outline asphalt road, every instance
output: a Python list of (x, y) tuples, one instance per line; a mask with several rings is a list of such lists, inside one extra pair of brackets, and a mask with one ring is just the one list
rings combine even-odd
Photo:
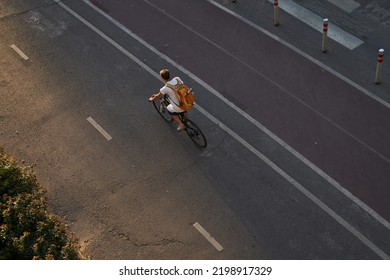
[[(35, 166), (38, 178), (48, 190), (50, 208), (69, 224), (69, 228), (80, 240), (84, 254), (100, 259), (388, 259), (390, 254), (389, 161), (389, 96), (388, 70), (384, 67), (384, 83), (373, 85), (371, 57), (376, 55), (377, 45), (389, 43), (387, 21), (375, 20), (369, 7), (384, 7), (382, 1), (371, 1), (349, 15), (330, 5), (311, 7), (307, 1), (296, 1), (317, 13), (338, 10), (337, 23), (348, 22), (345, 29), (363, 40), (365, 44), (351, 51), (333, 41), (326, 56), (313, 46), (321, 35), (287, 13), (282, 13), (283, 24), (276, 29), (272, 24), (272, 6), (266, 1), (216, 1), (235, 13), (228, 13), (209, 1), (176, 0), (156, 1), (76, 1), (29, 1), (19, 0), (0, 3), (0, 91), (0, 143), (8, 152)], [(174, 127), (164, 123), (146, 99), (161, 87), (157, 72), (166, 66), (196, 90), (198, 108), (191, 111), (191, 118), (201, 127), (210, 145), (202, 150), (193, 145), (184, 133), (177, 133)], [(195, 222), (201, 224), (224, 249), (220, 252), (194, 227)], [(368, 29), (355, 32), (353, 21), (364, 14)], [(109, 141), (87, 121), (90, 116), (112, 137)], [(14, 43), (29, 59), (23, 59), (12, 47)], [(249, 20), (261, 28), (256, 30), (242, 19)], [(306, 54), (297, 53), (289, 44)], [(380, 31), (385, 39), (375, 36)], [(276, 39), (264, 33), (270, 31)]]

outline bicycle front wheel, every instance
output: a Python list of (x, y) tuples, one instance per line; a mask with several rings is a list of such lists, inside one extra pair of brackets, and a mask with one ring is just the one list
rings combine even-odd
[(171, 116), (168, 112), (167, 106), (169, 105), (168, 101), (164, 99), (158, 99), (160, 100), (155, 100), (154, 99), (153, 104), (155, 108), (159, 114), (165, 121), (170, 122), (171, 120)]
[(207, 141), (204, 135), (200, 129), (199, 129), (195, 123), (189, 120), (187, 120), (185, 130), (187, 134), (191, 139), (194, 143), (200, 147), (206, 147), (207, 145)]

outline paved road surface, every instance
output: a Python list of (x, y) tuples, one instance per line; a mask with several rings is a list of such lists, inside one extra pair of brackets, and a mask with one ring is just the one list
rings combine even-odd
[[(70, 228), (79, 236), (85, 253), (101, 259), (153, 258), (194, 259), (367, 259), (388, 258), (390, 253), (388, 192), (389, 178), (389, 133), (388, 125), (389, 109), (386, 105), (387, 82), (378, 87), (367, 82), (371, 74), (355, 57), (370, 50), (376, 39), (367, 37), (363, 45), (352, 51), (333, 43), (328, 58), (307, 48), (317, 32), (284, 13), (289, 25), (274, 32), (290, 43), (300, 40), (286, 32), (296, 28), (308, 39), (295, 45), (313, 58), (302, 55), (207, 1), (191, 1), (178, 5), (178, 0), (156, 1), (112, 1), (97, 0), (92, 3), (122, 24), (122, 28), (83, 1), (64, 1), (60, 4), (42, 1), (5, 1), (1, 11), (1, 103), (1, 141), (7, 151), (36, 165), (39, 177), (47, 188), (51, 208), (70, 224)], [(163, 123), (145, 99), (162, 85), (154, 73), (166, 66), (179, 75), (198, 92), (198, 110), (192, 111), (192, 117), (204, 131), (210, 144), (206, 150), (199, 150), (183, 135)], [(251, 5), (264, 5), (261, 14), (273, 10), (266, 1), (239, 1), (236, 7), (226, 1), (218, 1), (241, 16), (253, 20)], [(197, 221), (225, 248), (219, 252), (192, 226)], [(113, 137), (109, 142), (88, 121), (90, 116)], [(30, 58), (26, 61), (10, 48), (14, 43)], [(320, 60), (342, 74), (348, 73), (348, 81), (328, 69)], [(370, 90), (362, 92), (351, 80)], [(261, 24), (269, 19), (262, 17), (255, 24)], [(373, 99), (370, 92), (385, 102)], [(379, 29), (385, 25), (371, 23)], [(273, 28), (266, 22), (262, 28)], [(354, 68), (344, 66), (352, 61)]]
[[(236, 19), (232, 21), (230, 15), (203, 1), (188, 1), (188, 5), (179, 5), (174, 0), (162, 2), (150, 1), (133, 2), (125, 1), (114, 2), (110, 1), (96, 0), (112, 16), (156, 48), (205, 81), (245, 111), (325, 172), (389, 220), (390, 216), (389, 200), (390, 170), (390, 130), (386, 120), (390, 119), (390, 110), (352, 86), (272, 39)], [(155, 24), (148, 24), (145, 15), (153, 19)], [(208, 16), (204, 18), (198, 16), (207, 12)]]

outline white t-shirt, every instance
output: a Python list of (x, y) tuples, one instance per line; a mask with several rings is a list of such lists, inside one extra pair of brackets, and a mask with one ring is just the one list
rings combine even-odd
[[(179, 103), (179, 101), (174, 90), (165, 85), (160, 90), (160, 91), (163, 95), (167, 95), (166, 94), (169, 96), (170, 105), (166, 107), (170, 112), (175, 113), (173, 112), (179, 113), (185, 111), (178, 107)], [(179, 81), (183, 83), (181, 79), (178, 77), (176, 77), (167, 82), (167, 84), (174, 86), (177, 84), (177, 80), (175, 79), (179, 79)]]

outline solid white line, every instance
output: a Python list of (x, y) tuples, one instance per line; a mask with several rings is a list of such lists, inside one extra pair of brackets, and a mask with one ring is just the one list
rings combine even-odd
[[(342, 186), (335, 180), (278, 137), (260, 123), (221, 94), (195, 75), (174, 61), (164, 54), (160, 52), (137, 35), (132, 32), (124, 26), (98, 8), (87, 0), (82, 0), (97, 12), (106, 18), (140, 43), (187, 75), (217, 97), (244, 117), (254, 125), (265, 133), (280, 145), (300, 160), (323, 178), (329, 183), (350, 199), (388, 229), (390, 230), (390, 223), (380, 215)], [(215, 2), (211, 0), (206, 0), (215, 5), (226, 12), (238, 18), (254, 28), (267, 35), (293, 50), (307, 59), (311, 61), (360, 90), (389, 108), (390, 108), (390, 104), (387, 103), (340, 74), (327, 66), (318, 61), (264, 29), (256, 25)], [(106, 36), (105, 39), (141, 66), (145, 64), (118, 44)], [(160, 80), (159, 75), (148, 67), (145, 70), (155, 77)], [(89, 27), (99, 34), (99, 31), (93, 26)]]
[(201, 112), (213, 122), (239, 142), (255, 155), (269, 166), (281, 176), (285, 179), (308, 198), (328, 214), (341, 225), (382, 258), (390, 260), (390, 257), (368, 239), (345, 220), (329, 207), (309, 191), (293, 178), (280, 168), (264, 155), (254, 147), (241, 137), (209, 113), (199, 106), (196, 108)]
[(359, 7), (360, 7), (360, 4), (352, 0), (326, 0), (331, 3), (337, 6), (347, 12), (350, 13)]
[[(279, 7), (285, 11), (313, 28), (318, 31), (322, 33), (323, 25), (323, 18), (291, 0), (283, 0), (279, 2)], [(332, 39), (346, 47), (351, 50), (352, 50), (364, 43), (363, 41), (333, 24), (329, 24), (328, 37)], [(273, 3), (273, 0), (267, 0), (272, 3)]]
[[(235, 110), (268, 135), (275, 141), (299, 159), (333, 186), (349, 198), (383, 225), (390, 230), (390, 222), (385, 219), (363, 202), (342, 186), (335, 180), (286, 143), (246, 113), (232, 103), (206, 84), (204, 87), (214, 94)], [(378, 102), (390, 110), (390, 104), (375, 95), (331, 68), (278, 37), (261, 27), (212, 0), (205, 0), (223, 10), (229, 14), (237, 18), (254, 28), (289, 48), (300, 55), (321, 67), (332, 74), (346, 82), (360, 91)], [(198, 82), (198, 80), (191, 77)]]
[(384, 106), (390, 109), (390, 104), (384, 100), (380, 98), (368, 90), (359, 85), (355, 82), (349, 79), (326, 65), (297, 48), (284, 40), (252, 22), (220, 4), (212, 0), (206, 0), (206, 1), (233, 16), (244, 22), (253, 28), (254, 28), (266, 35), (272, 38), (280, 43), (314, 63), (321, 67), (325, 70), (346, 82), (354, 87), (363, 93), (375, 100)]
[(223, 249), (223, 247), (207, 232), (197, 221), (196, 223), (192, 225), (207, 239), (218, 251), (222, 251)]
[(16, 52), (25, 60), (27, 61), (29, 59), (28, 56), (25, 55), (18, 47), (13, 44), (10, 46), (15, 52)]
[(97, 123), (92, 117), (88, 117), (87, 119), (91, 124), (96, 129), (109, 141), (113, 138)]
[[(247, 142), (233, 131), (213, 116), (198, 105), (196, 105), (197, 110), (203, 114), (247, 148), (258, 157), (264, 161), (284, 178), (300, 191), (312, 200), (316, 204), (356, 237), (373, 251), (384, 259), (390, 259), (390, 257), (387, 255), (360, 233), (341, 217), (322, 202), (286, 173)], [(104, 39), (115, 47), (120, 46), (98, 29), (78, 14), (61, 2), (58, 4), (62, 7), (76, 18), (86, 25)], [(171, 63), (176, 67), (188, 75), (193, 79), (218, 96), (222, 96), (220, 94), (193, 74), (168, 58), (167, 61)], [(134, 59), (134, 61), (153, 76), (159, 80), (161, 79), (158, 74), (148, 66), (138, 59)], [(131, 59), (135, 57), (122, 47), (117, 48)], [(141, 39), (138, 41), (143, 44), (148, 48), (155, 51), (159, 55), (160, 53)], [(112, 18), (112, 22), (121, 28), (125, 28), (118, 23)], [(106, 17), (111, 18), (96, 8), (95, 9), (100, 13)], [(235, 105), (225, 99), (227, 103), (231, 106)], [(129, 34), (133, 34), (130, 30), (124, 29)], [(371, 214), (375, 217), (376, 213), (372, 210)], [(165, 55), (161, 54), (162, 59), (167, 57)], [(134, 34), (135, 39), (139, 37)], [(85, 0), (86, 3), (92, 4)], [(382, 218), (384, 222), (388, 222)], [(357, 201), (361, 203), (358, 199), (356, 198)]]
[[(186, 74), (192, 79), (201, 85), (248, 120), (287, 150), (303, 162), (333, 186), (345, 195), (387, 228), (390, 230), (390, 223), (385, 219), (343, 187), (336, 181), (286, 143), (249, 115), (227, 99), (217, 91), (195, 75), (156, 49), (141, 38), (129, 30), (124, 26), (98, 8), (87, 0), (82, 0), (97, 12), (105, 17), (128, 34), (153, 52)], [(351, 85), (359, 87), (358, 85), (344, 77), (340, 74), (318, 61), (269, 32), (243, 18), (211, 0), (206, 0), (209, 2), (218, 6), (225, 11), (238, 17), (248, 24), (290, 48), (320, 66), (339, 77), (343, 78), (351, 83)], [(120, 50), (123, 52), (155, 77), (160, 80), (160, 76), (141, 61), (125, 50), (114, 41), (114, 46), (118, 45)], [(386, 103), (388, 106), (390, 109), (390, 104)], [(109, 37), (107, 40), (112, 41)]]
[(142, 0), (147, 3), (154, 8), (158, 10), (176, 22), (192, 32), (217, 48), (237, 61), (245, 66), (249, 69), (262, 77), (270, 83), (277, 87), (284, 92), (296, 100), (310, 110), (352, 138), (357, 142), (390, 164), (390, 158), (388, 158), (352, 134), (323, 114), (312, 107), (306, 102), (299, 98), (286, 88), (283, 87), (272, 79), (240, 59), (234, 55), (206, 37), (191, 28), (178, 20), (173, 16), (169, 15), (166, 11), (161, 9), (147, 0)]

